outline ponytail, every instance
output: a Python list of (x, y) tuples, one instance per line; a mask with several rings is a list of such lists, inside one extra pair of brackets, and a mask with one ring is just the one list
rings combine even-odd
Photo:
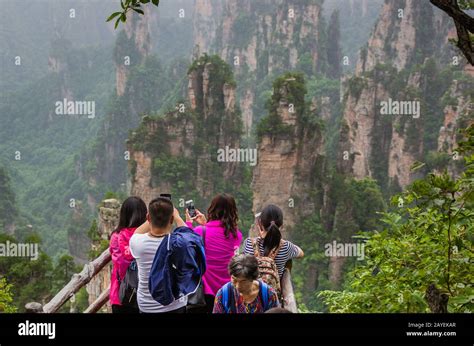
[(267, 233), (263, 241), (264, 252), (264, 256), (268, 256), (274, 249), (277, 249), (281, 241), (282, 236), (281, 233), (280, 228), (283, 224), (283, 214), (280, 208), (274, 205), (267, 205), (262, 211), (260, 217), (260, 221), (262, 226), (267, 232)]

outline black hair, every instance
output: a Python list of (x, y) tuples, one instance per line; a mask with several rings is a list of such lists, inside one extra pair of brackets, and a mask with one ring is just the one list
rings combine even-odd
[(231, 233), (235, 239), (237, 237), (237, 233), (238, 211), (236, 205), (235, 200), (232, 195), (224, 193), (215, 196), (212, 201), (210, 206), (207, 212), (209, 221), (216, 220), (220, 220), (224, 227), (224, 234), (227, 239)]
[(278, 206), (270, 204), (265, 207), (262, 211), (259, 218), (261, 226), (267, 231), (267, 233), (263, 241), (264, 251), (264, 256), (268, 256), (272, 250), (276, 249), (279, 245), (282, 238), (280, 228), (283, 224), (283, 212)]
[(152, 200), (149, 204), (149, 209), (148, 207), (150, 217), (150, 221), (152, 225), (159, 228), (163, 228), (167, 226), (171, 222), (174, 211), (174, 207), (172, 202), (169, 198), (163, 197), (159, 197)]
[(241, 254), (233, 257), (230, 262), (228, 266), (228, 271), (231, 276), (239, 277), (243, 277), (248, 280), (256, 280), (259, 275), (258, 265), (258, 261), (256, 257), (252, 255), (246, 254)]
[(118, 226), (116, 228), (112, 233), (118, 233), (121, 229), (128, 228), (137, 228), (146, 221), (147, 209), (145, 202), (139, 197), (135, 196), (131, 196), (124, 201), (121, 206)]

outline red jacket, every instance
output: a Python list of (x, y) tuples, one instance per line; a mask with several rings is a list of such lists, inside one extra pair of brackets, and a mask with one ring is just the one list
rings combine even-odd
[(113, 305), (121, 305), (119, 294), (119, 284), (117, 276), (117, 271), (121, 279), (124, 279), (128, 267), (133, 258), (130, 252), (129, 246), (129, 242), (136, 229), (137, 228), (125, 228), (117, 232), (113, 233), (111, 237), (109, 250), (112, 257), (112, 268), (110, 290), (110, 303)]

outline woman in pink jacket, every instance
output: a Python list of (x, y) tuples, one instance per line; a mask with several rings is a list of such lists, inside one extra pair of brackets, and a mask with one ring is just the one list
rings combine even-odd
[(200, 224), (193, 230), (204, 238), (206, 259), (206, 271), (203, 277), (204, 290), (206, 301), (206, 308), (198, 312), (205, 312), (212, 313), (215, 296), (218, 290), (231, 279), (227, 269), (229, 263), (231, 259), (238, 250), (242, 241), (242, 233), (237, 229), (238, 216), (238, 212), (234, 198), (228, 194), (220, 194), (214, 197), (207, 212), (207, 217), (196, 209), (197, 215), (192, 219), (186, 209), (186, 222), (190, 228), (193, 228), (193, 220)]
[(121, 207), (120, 214), (119, 223), (116, 229), (112, 233), (110, 239), (110, 245), (109, 249), (112, 257), (112, 268), (110, 290), (110, 301), (113, 313), (139, 313), (138, 309), (122, 305), (119, 296), (119, 278), (124, 279), (127, 269), (133, 258), (130, 252), (129, 245), (130, 238), (134, 233), (136, 228), (146, 221), (147, 209), (146, 205), (142, 199), (138, 197), (128, 197), (123, 203)]

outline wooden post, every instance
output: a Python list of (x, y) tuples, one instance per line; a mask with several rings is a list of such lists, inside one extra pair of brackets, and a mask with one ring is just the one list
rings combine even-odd
[(100, 296), (83, 312), (86, 313), (95, 313), (101, 309), (107, 302), (109, 299), (110, 291), (110, 287), (109, 287), (104, 291), (100, 294)]
[(282, 307), (294, 313), (297, 313), (298, 311), (294, 294), (294, 292), (291, 280), (291, 273), (289, 269), (285, 268), (283, 276), (281, 281), (282, 291)]
[(66, 286), (58, 293), (57, 293), (55, 297), (42, 308), (45, 313), (53, 313), (59, 310), (62, 305), (69, 300), (72, 295), (80, 290), (84, 286), (98, 273), (111, 261), (111, 256), (109, 250), (110, 249), (106, 249), (100, 256), (91, 262), (85, 265), (82, 271), (78, 274), (74, 274), (72, 278)]

